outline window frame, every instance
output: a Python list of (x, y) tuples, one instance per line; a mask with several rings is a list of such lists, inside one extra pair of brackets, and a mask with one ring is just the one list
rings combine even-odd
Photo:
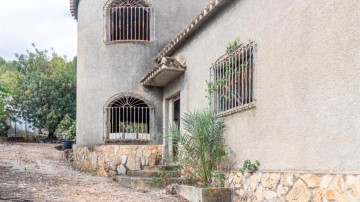
[[(134, 93), (119, 93), (108, 100), (104, 107), (103, 111), (104, 127), (104, 134), (103, 138), (105, 143), (118, 142), (140, 142), (150, 142), (155, 141), (154, 131), (155, 127), (155, 111), (153, 106), (145, 99), (140, 96), (138, 96)], [(144, 122), (145, 125), (141, 125), (141, 127), (147, 127), (147, 129), (141, 129), (137, 128), (137, 130), (131, 131), (127, 131), (127, 129), (119, 129), (124, 123), (126, 128), (128, 127), (139, 126), (141, 122), (136, 122), (135, 120), (143, 120), (146, 115), (146, 123)], [(119, 114), (115, 119), (113, 113), (119, 113), (122, 111), (126, 113), (131, 112), (132, 109), (135, 113), (134, 116), (127, 114), (123, 116)], [(114, 120), (119, 121), (119, 128), (113, 128), (112, 124)], [(142, 114), (139, 110), (142, 110), (139, 108), (143, 108)], [(129, 102), (125, 101), (119, 101), (122, 100), (129, 100)], [(124, 111), (126, 108), (131, 109), (129, 110)], [(136, 114), (140, 117), (135, 118)], [(128, 136), (135, 136), (133, 138)], [(138, 108), (140, 109), (133, 109)], [(134, 120), (133, 122), (130, 121)]]
[[(103, 17), (104, 15), (103, 40), (106, 45), (120, 43), (151, 43), (155, 41), (155, 16), (154, 9), (151, 4), (146, 1), (142, 0), (110, 0), (104, 7), (104, 12)], [(115, 40), (110, 36), (114, 33), (111, 32), (111, 22), (112, 24), (111, 17), (112, 17), (111, 12), (114, 8), (135, 8), (135, 14), (136, 12), (136, 8), (147, 9), (147, 12), (149, 12), (147, 20), (148, 31), (149, 32), (145, 34), (148, 35), (146, 40), (141, 39), (141, 40), (133, 38), (129, 39), (131, 37), (124, 37), (125, 39)], [(132, 12), (129, 16), (131, 16), (129, 21), (125, 21), (132, 23)], [(136, 30), (140, 33), (142, 31)], [(121, 4), (123, 6), (117, 6)], [(118, 36), (114, 37), (118, 39)], [(121, 28), (118, 29), (121, 30)], [(131, 28), (130, 33), (132, 29)]]
[(252, 108), (256, 106), (256, 56), (257, 44), (253, 41), (251, 41), (247, 44), (240, 44), (230, 52), (227, 53), (219, 58), (210, 68), (210, 78), (208, 83), (207, 81), (210, 105), (217, 114), (221, 116), (225, 116)]

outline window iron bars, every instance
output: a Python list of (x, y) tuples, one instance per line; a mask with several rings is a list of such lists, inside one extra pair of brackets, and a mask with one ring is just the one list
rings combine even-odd
[(117, 6), (115, 7), (111, 7), (106, 10), (107, 16), (107, 36), (106, 40), (109, 41), (150, 41), (150, 24), (151, 18), (150, 14), (152, 9), (148, 7), (121, 6)]
[(208, 88), (209, 88), (210, 99), (216, 113), (224, 113), (245, 105), (247, 105), (255, 101), (255, 91), (254, 87), (255, 83), (254, 79), (255, 69), (255, 54), (256, 46), (255, 42), (251, 42), (248, 44), (241, 44), (231, 52), (224, 55), (217, 60), (210, 69), (210, 80)]
[(108, 139), (111, 140), (147, 140), (147, 141), (151, 140), (150, 133), (150, 116), (151, 108), (147, 107), (107, 107), (108, 123)]

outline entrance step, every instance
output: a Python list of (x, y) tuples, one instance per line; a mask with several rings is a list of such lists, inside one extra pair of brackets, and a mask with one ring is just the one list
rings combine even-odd
[(172, 170), (180, 170), (179, 167), (180, 166), (174, 165), (158, 165), (154, 166), (144, 166), (143, 169), (145, 171), (159, 171), (163, 170), (167, 171)]
[(162, 175), (166, 174), (167, 176), (176, 177), (181, 177), (181, 172), (179, 171), (167, 170), (163, 171), (149, 170), (143, 170), (141, 171), (127, 171), (127, 176), (136, 177), (160, 177)]
[(181, 183), (183, 179), (181, 178), (168, 178), (164, 180), (155, 179), (151, 177), (143, 177), (123, 176), (117, 176), (113, 179), (117, 182), (123, 186), (129, 188), (146, 191), (154, 190), (158, 190), (166, 188), (166, 186), (173, 184), (179, 184)]

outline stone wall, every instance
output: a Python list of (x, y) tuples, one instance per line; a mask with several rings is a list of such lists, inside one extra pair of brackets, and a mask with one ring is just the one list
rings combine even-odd
[(161, 162), (162, 158), (162, 145), (105, 145), (86, 147), (88, 146), (78, 146), (74, 145), (73, 147), (74, 157), (73, 166), (77, 169), (82, 171), (93, 172), (100, 176), (104, 176), (125, 175), (127, 170), (142, 170), (144, 166), (153, 166), (157, 165)]
[(239, 173), (232, 173), (227, 175), (227, 179), (225, 185), (227, 187), (234, 188), (234, 201), (278, 201), (303, 202), (312, 201), (316, 202), (331, 201), (343, 202), (360, 201), (360, 175), (344, 174), (317, 174), (295, 173), (262, 173), (258, 172), (251, 174), (247, 173), (243, 174)]

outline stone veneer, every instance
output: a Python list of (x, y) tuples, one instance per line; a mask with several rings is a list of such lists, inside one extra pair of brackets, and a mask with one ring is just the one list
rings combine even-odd
[(278, 201), (303, 202), (312, 201), (317, 202), (332, 201), (343, 202), (360, 201), (360, 175), (342, 174), (317, 174), (295, 173), (283, 173), (277, 172), (265, 173), (258, 172), (251, 174), (247, 173), (243, 174), (239, 173), (235, 173), (227, 174), (225, 185), (227, 187), (234, 188), (234, 201)]
[(144, 166), (153, 166), (157, 165), (161, 162), (162, 158), (162, 145), (112, 145), (86, 146), (78, 146), (74, 145), (73, 147), (74, 157), (73, 166), (77, 169), (82, 171), (93, 172), (101, 176), (106, 176), (125, 175), (127, 170), (142, 170)]

